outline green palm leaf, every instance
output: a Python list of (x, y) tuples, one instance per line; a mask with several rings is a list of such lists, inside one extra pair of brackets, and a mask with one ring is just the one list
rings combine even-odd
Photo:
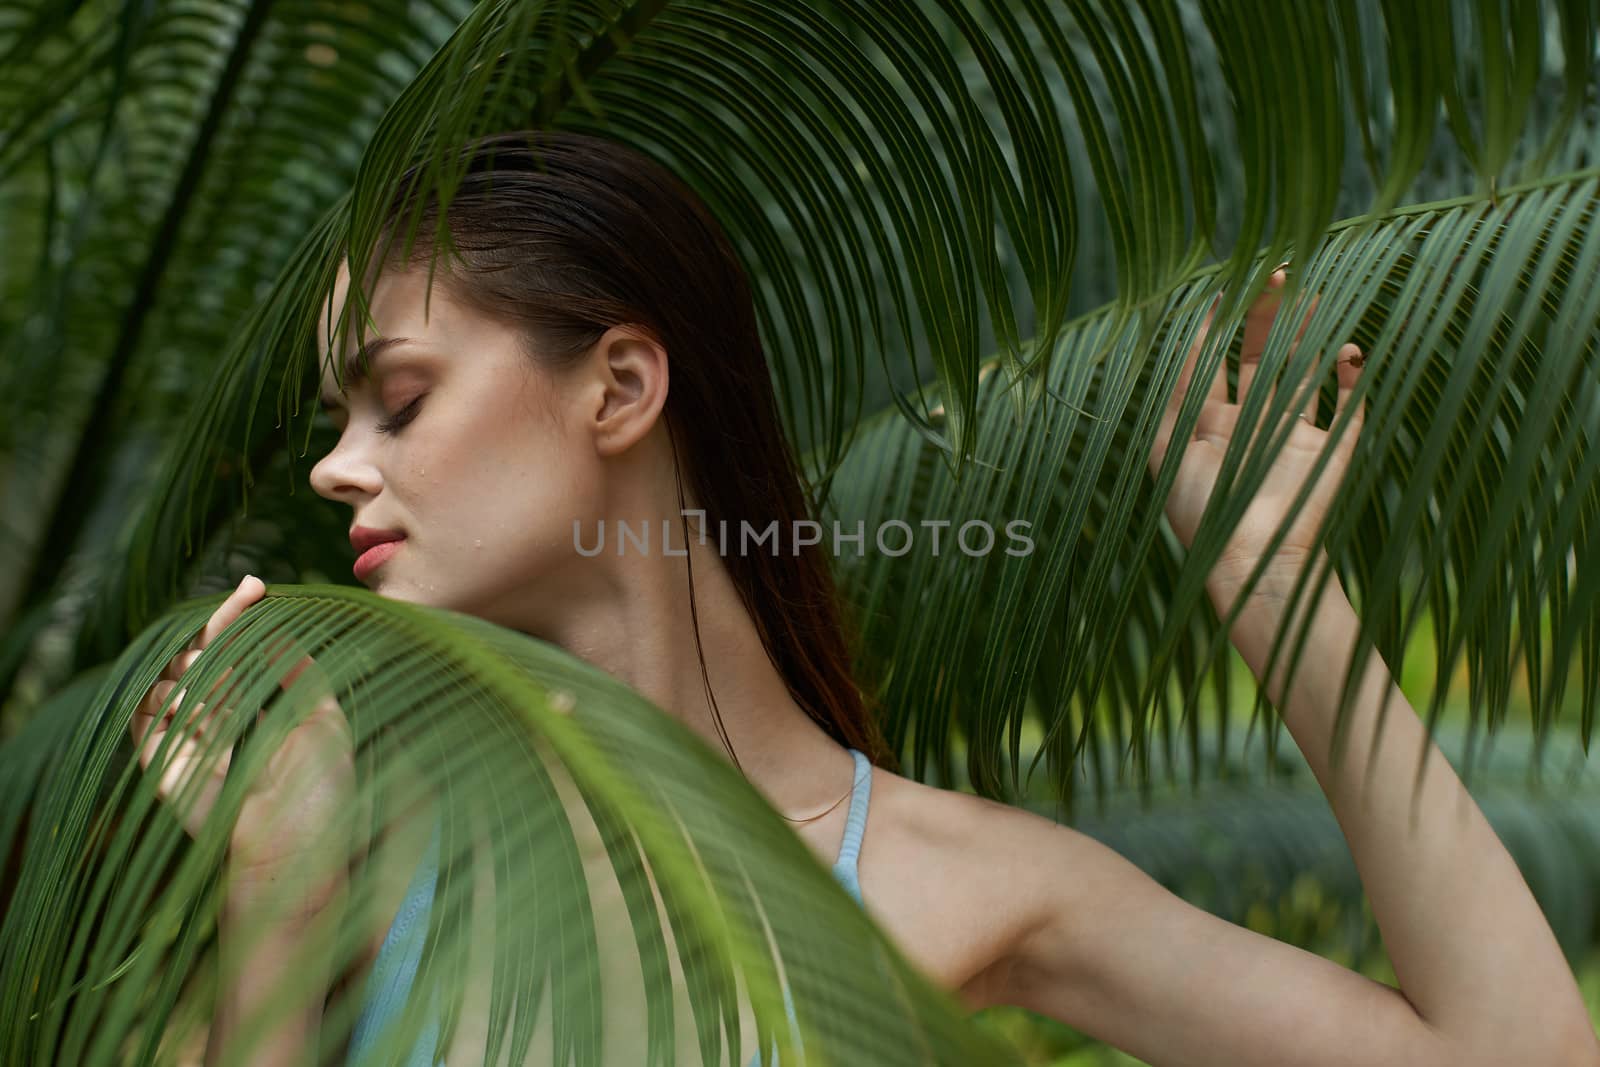
[[(1542, 728), (1561, 713), (1574, 650), (1592, 658), (1593, 611), (1574, 607), (1593, 546), (1580, 518), (1596, 505), (1593, 461), (1582, 453), (1596, 426), (1594, 335), (1600, 304), (1589, 281), (1600, 268), (1595, 177), (1585, 172), (1497, 198), (1417, 207), (1333, 228), (1303, 262), (1298, 296), (1317, 295), (1316, 307), (1294, 356), (1281, 329), (1269, 341), (1261, 372), (1301, 381), (1317, 360), (1324, 379), (1340, 340), (1351, 337), (1377, 357), (1366, 372), (1367, 423), (1341, 507), (1325, 541), (1386, 662), (1397, 664), (1425, 607), (1436, 621), (1440, 678), (1466, 649), (1472, 664), (1470, 700), (1497, 726), (1519, 653), (1527, 656), (1535, 722)], [(890, 742), (941, 763), (954, 716), (968, 742), (971, 780), (986, 793), (1001, 789), (991, 770), (1007, 747), (1014, 770), (1020, 729), (1032, 697), (1050, 737), (1044, 752), (1063, 786), (1092, 722), (1070, 716), (1071, 703), (1092, 709), (1109, 681), (1132, 710), (1156, 708), (1170, 732), (1169, 664), (1194, 694), (1224, 632), (1208, 611), (1196, 627), (1201, 580), (1264, 473), (1272, 441), (1238, 462), (1214, 519), (1185, 554), (1163, 531), (1159, 509), (1165, 481), (1147, 495), (1141, 483), (1158, 413), (1216, 282), (1203, 277), (1150, 313), (1098, 312), (1068, 327), (1045, 387), (1048, 398), (1019, 426), (993, 397), (1006, 387), (1000, 374), (985, 378), (974, 474), (957, 481), (897, 419), (874, 420), (837, 478), (837, 514), (874, 528), (892, 515), (915, 525), (930, 517), (1026, 521), (1037, 545), (1032, 554), (961, 557), (959, 568), (924, 551), (891, 568), (882, 558), (844, 559), (867, 623), (866, 647), (893, 669), (885, 701)], [(1576, 706), (1587, 737), (1597, 704), (1592, 671), (1584, 670)], [(1272, 408), (1246, 403), (1243, 417), (1281, 426), (1290, 397), (1285, 389)], [(1197, 374), (1223, 357), (1226, 335), (1215, 330)], [(1552, 637), (1542, 636), (1539, 607), (1549, 603)], [(1221, 673), (1212, 671), (1219, 703), (1230, 708)], [(1146, 735), (1135, 719), (1130, 741), (1143, 747)], [(1198, 720), (1191, 719), (1186, 743), (1198, 743)], [(1443, 690), (1435, 692), (1429, 719), (1443, 707)]]
[[(747, 990), (764, 1036), (785, 1025), (776, 965), (782, 961), (807, 1052), (838, 1063), (863, 1055), (879, 1063), (1000, 1062), (1005, 1054), (958, 1020), (947, 1000), (907, 965), (733, 768), (617, 680), (538, 641), (463, 615), (390, 603), (363, 591), (312, 587), (266, 600), (241, 618), (232, 643), (197, 660), (183, 684), (204, 693), (230, 665), (236, 672), (227, 707), (260, 706), (277, 684), (266, 661), (287, 636), (310, 654), (350, 718), (377, 833), (426, 790), (442, 827), (441, 881), (431, 919), (437, 955), (429, 961), (449, 1015), (466, 986), (442, 980), (466, 967), (471, 923), (492, 924), (495, 997), (489, 1028), (523, 1062), (544, 997), (553, 1004), (557, 1058), (596, 1063), (603, 1036), (639, 1026), (624, 997), (600, 997), (602, 932), (613, 954), (624, 949), (645, 991), (652, 1063), (674, 1047), (668, 932), (692, 996), (699, 1045), (710, 1062), (739, 1039), (736, 993)], [(247, 781), (312, 705), (310, 687), (298, 682), (253, 730), (236, 714), (206, 739), (208, 761), (244, 739), (217, 813), (192, 845), (178, 820), (195, 787), (160, 805), (151, 777), (126, 758), (124, 739), (133, 705), (204, 615), (189, 606), (143, 634), (86, 695), (83, 685), (42, 721), (70, 724), (29, 736), (8, 757), (40, 768), (19, 881), (5, 914), (0, 964), (8, 1005), (0, 1032), (6, 1062), (114, 1062), (151, 1055), (183, 982), (201, 962), (218, 863)], [(627, 902), (633, 937), (598, 929), (584, 850), (601, 845)], [(509, 880), (487, 912), (480, 898), (484, 867)], [(351, 882), (352, 902), (373, 891), (370, 873)], [(91, 779), (106, 789), (102, 804), (84, 802)], [(341, 938), (337, 951), (345, 956), (360, 947)], [(290, 973), (279, 1002), (297, 992)]]

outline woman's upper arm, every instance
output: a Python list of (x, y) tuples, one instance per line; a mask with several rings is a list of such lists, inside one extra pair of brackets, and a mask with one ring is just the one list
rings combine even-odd
[(1005, 1001), (1054, 1018), (1158, 1067), (1165, 1064), (1270, 1065), (1460, 1065), (1470, 1063), (1470, 1050), (1454, 1050), (1414, 1009), (1402, 992), (1309, 952), (1216, 917), (1176, 896), (1112, 849), (1086, 835), (1015, 808), (1007, 845), (1034, 857), (1026, 907), (1036, 919), (1012, 948), (1004, 990), (996, 991)]

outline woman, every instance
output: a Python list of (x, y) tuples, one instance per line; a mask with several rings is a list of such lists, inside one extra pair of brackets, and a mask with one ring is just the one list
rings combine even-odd
[[(1308, 654), (1287, 691), (1276, 674), (1265, 683), (1344, 828), (1402, 988), (1395, 989), (1189, 906), (1096, 840), (1019, 809), (901, 778), (849, 674), (849, 641), (822, 545), (738, 553), (718, 547), (717, 520), (788, 531), (809, 512), (781, 429), (747, 283), (728, 242), (695, 196), (648, 158), (601, 139), (559, 132), (540, 135), (543, 171), (534, 167), (523, 133), (490, 138), (450, 206), (450, 229), (466, 269), (444, 266), (429, 292), (427, 221), (415, 255), (376, 283), (366, 373), (333, 374), (352, 346), (329, 346), (321, 393), (341, 437), (310, 473), (317, 493), (351, 507), (357, 577), (382, 596), (460, 610), (556, 643), (612, 673), (727, 753), (914, 963), (972, 1007), (1014, 1003), (1050, 1015), (1154, 1064), (1600, 1063), (1585, 1007), (1551, 931), (1507, 852), (1437, 751), (1408, 827), (1412, 782), (1427, 734), (1398, 691), (1379, 729), (1376, 766), (1361, 744), (1330, 770), (1328, 731), (1357, 620), (1335, 584), (1316, 605)], [(294, 843), (349, 805), (349, 731), (330, 699), (277, 756), (284, 771), (258, 786), (234, 831), (225, 924), (245, 913), (296, 857)], [(1220, 612), (1229, 609), (1325, 441), (1310, 400), (1206, 586)], [(1261, 677), (1286, 593), (1313, 557), (1308, 545), (1350, 461), (1360, 411), (1229, 635)], [(1239, 412), (1219, 369), (1166, 504), (1173, 530), (1190, 544)], [(402, 900), (425, 896), (430, 840), (422, 818), (378, 864), (390, 874), (358, 982), (378, 963)], [(330, 976), (316, 976), (303, 1013), (272, 1035), (262, 1062), (297, 1062), (314, 1043)], [(261, 957), (226, 974), (210, 1048), (221, 1048), (271, 968)], [(295, 899), (273, 950), (287, 955), (315, 920), (344, 906), (338, 880)], [(591, 552), (602, 527), (661, 530), (664, 519), (682, 531), (667, 551)], [(1247, 396), (1278, 301), (1270, 291), (1248, 313), (1238, 397)], [(1375, 655), (1362, 675), (1352, 737), (1368, 738), (1393, 679)], [(166, 724), (148, 726), (193, 652), (176, 659), (133, 723), (146, 764)], [(194, 646), (201, 649), (265, 591), (248, 577), (213, 616)], [(1196, 342), (1148, 463), (1159, 470), (1196, 361)], [(1343, 411), (1359, 377), (1360, 351), (1348, 344), (1339, 352), (1337, 406)], [(480, 1061), (482, 1036), (466, 1025), (439, 1058), (453, 1065)], [(343, 268), (323, 314), (325, 340), (349, 293)], [(385, 992), (373, 985), (358, 1030), (378, 1024)], [(320, 784), (310, 797), (280, 785), (294, 769)], [(679, 1062), (699, 1062), (690, 1032)]]

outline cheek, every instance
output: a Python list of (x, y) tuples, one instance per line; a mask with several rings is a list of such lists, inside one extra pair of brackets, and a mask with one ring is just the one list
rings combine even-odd
[(574, 520), (592, 528), (599, 515), (601, 505), (599, 471), (583, 462), (583, 457), (559, 447), (559, 443), (545, 442), (546, 449), (521, 454), (516, 458), (507, 460), (501, 482), (502, 499), (498, 510), (515, 517), (515, 527), (508, 533), (525, 540), (531, 535), (537, 541), (571, 550)]
[(496, 430), (469, 434), (450, 444), (449, 454), (418, 458), (414, 466), (424, 507), (455, 547), (485, 561), (513, 558), (573, 554), (573, 520), (593, 531), (602, 501), (600, 474), (595, 458), (545, 427), (484, 422), (481, 426), (498, 425)]

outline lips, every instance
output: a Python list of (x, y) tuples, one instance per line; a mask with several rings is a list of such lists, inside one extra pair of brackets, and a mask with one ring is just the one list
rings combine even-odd
[(362, 553), (353, 564), (353, 573), (358, 581), (365, 581), (369, 575), (394, 555), (403, 547), (404, 538), (377, 543)]
[(349, 534), (352, 545), (358, 554), (353, 569), (356, 580), (364, 581), (369, 574), (390, 558), (401, 548), (405, 534), (401, 531), (370, 528), (357, 525), (350, 530)]
[(351, 529), (349, 535), (353, 548), (360, 554), (377, 545), (402, 539), (406, 535), (401, 531), (370, 528), (357, 525)]

